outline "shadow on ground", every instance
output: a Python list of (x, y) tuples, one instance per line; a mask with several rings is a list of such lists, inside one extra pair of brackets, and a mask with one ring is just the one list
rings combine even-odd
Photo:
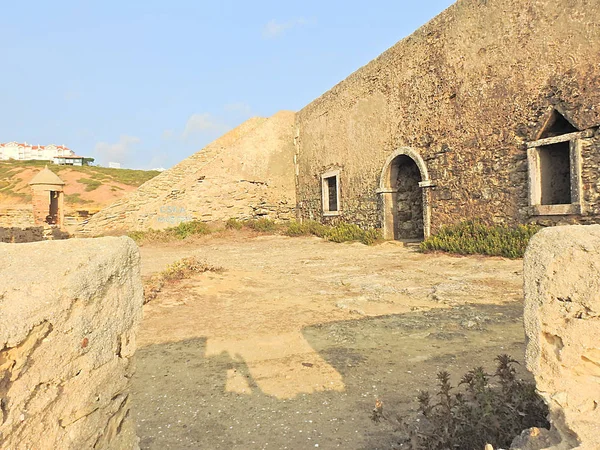
[[(291, 399), (280, 399), (264, 394), (241, 357), (227, 353), (206, 357), (206, 339), (200, 338), (139, 348), (137, 355), (137, 372), (133, 380), (134, 408), (142, 449), (385, 449), (396, 448), (395, 416), (404, 416), (416, 407), (414, 400), (418, 389), (433, 389), (436, 372), (449, 370), (457, 380), (468, 369), (481, 365), (492, 371), (496, 354), (507, 353), (519, 361), (523, 361), (524, 337), (521, 321), (522, 305), (515, 302), (502, 305), (466, 305), (448, 309), (329, 323), (303, 328), (303, 335), (315, 351), (343, 377), (344, 391), (325, 390), (309, 394), (300, 394)], [(384, 412), (391, 420), (373, 423), (370, 417), (376, 398), (384, 401)], [(232, 378), (243, 379), (247, 389), (232, 393), (228, 388)], [(307, 372), (319, 369), (304, 362), (299, 369)]]

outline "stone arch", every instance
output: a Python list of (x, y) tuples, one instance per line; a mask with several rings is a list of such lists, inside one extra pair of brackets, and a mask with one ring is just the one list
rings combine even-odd
[[(429, 189), (432, 185), (425, 162), (417, 150), (405, 147), (396, 150), (388, 156), (381, 172), (378, 193), (381, 197), (383, 209), (382, 214), (383, 233), (385, 239), (391, 240), (406, 237), (399, 234), (398, 227), (401, 217), (399, 211), (399, 198), (406, 194), (414, 199), (415, 189), (421, 191), (419, 200), (412, 210), (413, 216), (420, 205), (419, 217), (416, 219), (415, 226), (418, 230), (418, 237), (427, 238), (430, 234), (430, 210)], [(404, 191), (399, 193), (398, 181), (404, 177), (413, 177), (406, 182), (411, 186), (412, 192), (406, 190), (406, 186), (400, 188)], [(409, 211), (408, 221), (412, 221)], [(422, 217), (422, 226), (420, 225)]]

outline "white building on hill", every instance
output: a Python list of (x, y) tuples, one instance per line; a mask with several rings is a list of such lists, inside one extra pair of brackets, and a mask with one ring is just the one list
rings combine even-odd
[(71, 157), (76, 156), (75, 153), (64, 145), (55, 145), (53, 144), (45, 146), (37, 145), (32, 145), (25, 143), (10, 142), (8, 143), (0, 143), (0, 160), (6, 160), (10, 159), (19, 160), (44, 160), (53, 161), (55, 157)]

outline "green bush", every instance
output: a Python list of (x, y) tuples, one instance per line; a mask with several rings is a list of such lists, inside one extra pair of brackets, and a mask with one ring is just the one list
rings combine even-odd
[(322, 238), (335, 242), (359, 241), (366, 245), (371, 245), (383, 238), (382, 237), (380, 230), (372, 229), (365, 230), (354, 224), (342, 223), (334, 226), (328, 225), (312, 220), (307, 220), (302, 222), (292, 221), (283, 224), (279, 224), (270, 219), (264, 218), (252, 220), (240, 221), (234, 218), (230, 218), (225, 225), (226, 229), (240, 230), (246, 228), (256, 231), (267, 233), (281, 233), (292, 237), (313, 235)]
[[(488, 442), (495, 448), (508, 448), (512, 440), (524, 430), (533, 427), (549, 428), (547, 406), (536, 392), (534, 383), (525, 382), (516, 378), (515, 363), (507, 354), (496, 357), (497, 367), (495, 374), (488, 375), (481, 366), (465, 374), (458, 386), (465, 386), (460, 392), (451, 392), (456, 390), (449, 381), (450, 375), (445, 371), (438, 374), (438, 391), (435, 397), (426, 392), (419, 392), (418, 398), (420, 419), (404, 425), (408, 427), (406, 442), (410, 450), (483, 449)], [(385, 417), (380, 408), (373, 411), (372, 419), (378, 421)], [(497, 378), (497, 385), (490, 384), (490, 378)]]
[(542, 228), (534, 224), (522, 225), (513, 228), (503, 225), (487, 225), (479, 221), (466, 221), (456, 225), (443, 227), (438, 233), (422, 242), (420, 247), (424, 252), (435, 251), (442, 251), (459, 254), (479, 254), (493, 256), (501, 256), (509, 258), (522, 258), (530, 238)]
[(137, 244), (140, 244), (144, 239), (147, 233), (148, 232), (142, 231), (131, 231), (127, 233), (127, 236), (134, 240)]
[(191, 221), (189, 222), (181, 222), (178, 226), (159, 230), (150, 229), (146, 231), (130, 231), (127, 235), (135, 241), (139, 245), (150, 242), (166, 242), (177, 239), (182, 240), (194, 236), (200, 236), (212, 233), (211, 229), (206, 223), (199, 221)]
[(211, 230), (209, 226), (205, 223), (200, 221), (191, 221), (187, 222), (181, 222), (177, 227), (169, 228), (165, 231), (171, 234), (178, 239), (185, 239), (191, 236), (196, 235), (203, 235), (210, 234)]
[(371, 245), (382, 238), (380, 230), (370, 229), (365, 230), (354, 224), (345, 223), (341, 223), (334, 226), (326, 225), (320, 223), (316, 221), (305, 221), (301, 223), (293, 221), (288, 224), (284, 234), (291, 236), (301, 236), (312, 235), (323, 238), (337, 243), (353, 241), (359, 241), (366, 245)]
[(146, 231), (131, 231), (127, 233), (127, 236), (133, 239), (138, 245), (142, 245), (146, 243), (157, 242), (167, 242), (173, 240), (174, 238), (173, 234), (168, 229), (162, 230), (150, 229)]
[(316, 221), (307, 220), (309, 221), (299, 222), (293, 221), (287, 224), (287, 227), (284, 233), (289, 236), (305, 236), (312, 235), (323, 238), (326, 237), (330, 227), (326, 226)]
[(229, 218), (231, 219), (228, 219), (225, 225), (225, 228), (228, 229), (241, 230), (244, 226), (244, 224), (238, 220), (234, 218)]
[(354, 224), (340, 223), (330, 229), (327, 233), (326, 238), (331, 241), (339, 243), (349, 241), (359, 241), (366, 245), (371, 245), (381, 238), (380, 230), (370, 229), (365, 230)]
[(250, 220), (244, 222), (245, 226), (255, 231), (264, 232), (275, 232), (278, 228), (277, 224), (273, 220), (265, 218)]

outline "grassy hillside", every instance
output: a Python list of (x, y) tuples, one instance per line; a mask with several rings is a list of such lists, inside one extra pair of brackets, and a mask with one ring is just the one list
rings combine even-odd
[(65, 198), (66, 208), (74, 210), (83, 208), (94, 210), (100, 209), (115, 201), (127, 193), (133, 190), (146, 181), (158, 175), (159, 171), (150, 171), (123, 169), (116, 169), (92, 166), (59, 166), (46, 161), (0, 161), (0, 208), (28, 204), (31, 200), (31, 192), (28, 182), (46, 165), (65, 182)]

